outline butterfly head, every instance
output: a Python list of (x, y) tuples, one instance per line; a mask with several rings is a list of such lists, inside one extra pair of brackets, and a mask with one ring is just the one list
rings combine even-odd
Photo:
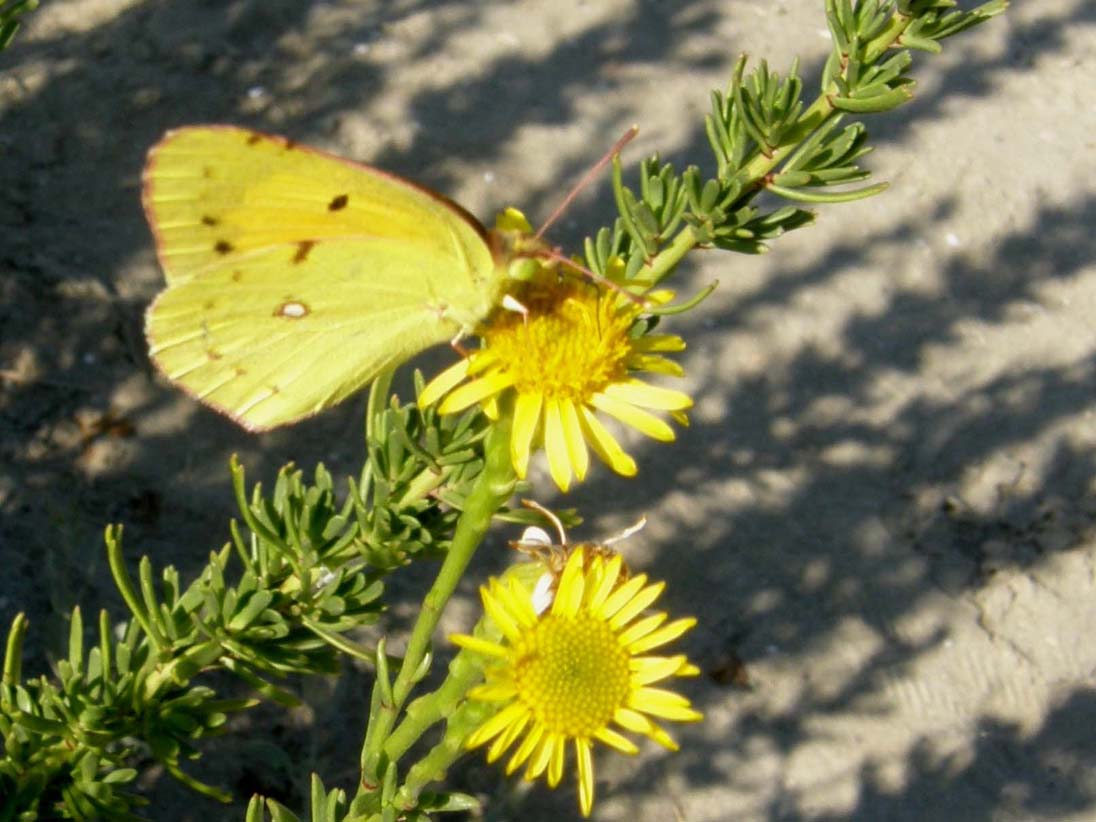
[[(534, 526), (526, 528), (520, 540), (510, 542), (510, 547), (523, 553), (544, 566), (544, 572), (537, 581), (532, 597), (536, 614), (543, 614), (554, 600), (562, 574), (569, 558), (576, 551), (582, 552), (584, 572), (588, 572), (595, 558), (608, 561), (618, 554), (611, 545), (627, 538), (645, 526), (646, 519), (642, 518), (635, 524), (621, 532), (600, 542), (568, 543), (565, 531), (561, 522), (555, 514), (532, 500), (523, 500), (523, 505), (540, 513), (553, 525), (559, 538), (558, 544), (543, 528)], [(623, 584), (630, 577), (627, 565), (622, 564), (617, 585)]]
[(512, 281), (527, 282), (534, 280), (547, 269), (555, 268), (551, 246), (534, 234), (530, 224), (522, 212), (510, 206), (497, 216), (494, 228), (489, 231), (490, 246), (497, 262), (505, 269), (507, 278)]

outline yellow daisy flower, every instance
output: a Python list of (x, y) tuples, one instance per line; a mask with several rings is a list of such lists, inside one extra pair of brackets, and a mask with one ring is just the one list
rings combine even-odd
[(531, 455), (541, 444), (546, 450), (550, 474), (561, 490), (568, 490), (573, 477), (583, 481), (589, 466), (587, 444), (616, 472), (628, 477), (636, 474), (636, 464), (596, 415), (601, 411), (655, 439), (672, 442), (675, 433), (665, 420), (650, 411), (668, 412), (682, 424), (688, 424), (684, 412), (693, 405), (688, 394), (654, 386), (632, 376), (638, 371), (682, 376), (681, 367), (661, 354), (683, 350), (686, 344), (675, 335), (634, 333), (633, 327), (644, 308), (621, 294), (572, 275), (561, 277), (553, 270), (546, 276), (515, 284), (512, 293), (521, 310), (498, 309), (479, 332), (484, 346), (437, 376), (421, 395), (420, 405), (429, 405), (444, 396), (438, 410), (443, 414), (458, 412), (478, 402), (491, 414), (497, 413), (497, 400), (510, 388), (516, 393), (510, 452), (517, 475), (525, 478)]
[(594, 800), (592, 748), (595, 739), (629, 755), (638, 752), (636, 744), (612, 726), (647, 736), (671, 751), (678, 745), (651, 717), (686, 722), (703, 718), (683, 695), (651, 685), (674, 676), (696, 676), (700, 671), (683, 656), (651, 656), (648, 652), (672, 641), (695, 625), (696, 619), (685, 618), (666, 623), (666, 613), (642, 614), (662, 592), (665, 583), (647, 584), (646, 574), (626, 578), (620, 555), (609, 556), (581, 545), (574, 548), (565, 565), (552, 604), (538, 615), (530, 589), (511, 574), (491, 581), (480, 590), (485, 612), (503, 635), (498, 643), (466, 635), (452, 635), (454, 643), (489, 657), (485, 683), (469, 691), (470, 698), (498, 703), (500, 709), (471, 735), (466, 744), (470, 748), (488, 744), (487, 761), (495, 761), (521, 738), (506, 768), (508, 774), (525, 765), (524, 779), (532, 781), (545, 774), (549, 787), (556, 787), (562, 778), (567, 746), (573, 747), (577, 766), (580, 809), (588, 817)]

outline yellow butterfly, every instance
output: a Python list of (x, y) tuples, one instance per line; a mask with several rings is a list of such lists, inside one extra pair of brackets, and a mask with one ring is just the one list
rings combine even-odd
[(305, 418), (346, 398), (381, 373), (430, 346), (472, 331), (502, 301), (508, 278), (544, 245), (521, 230), (488, 230), (462, 208), (441, 195), (390, 174), (273, 136), (230, 126), (194, 126), (171, 131), (150, 151), (143, 177), (143, 203), (168, 285), (147, 311), (146, 332), (153, 362), (185, 391), (257, 432)]

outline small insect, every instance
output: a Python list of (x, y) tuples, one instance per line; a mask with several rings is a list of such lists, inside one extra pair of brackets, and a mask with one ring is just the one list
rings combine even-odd
[[(645, 526), (646, 518), (642, 517), (633, 525), (599, 543), (587, 542), (568, 544), (565, 531), (559, 518), (549, 510), (532, 500), (523, 500), (522, 504), (526, 507), (539, 512), (553, 524), (560, 540), (557, 544), (543, 528), (535, 526), (527, 527), (519, 540), (510, 542), (510, 547), (544, 564), (547, 571), (537, 582), (532, 595), (535, 612), (540, 615), (552, 604), (564, 569), (568, 560), (575, 550), (583, 550), (584, 570), (588, 570), (594, 558), (610, 559), (618, 554), (611, 546), (633, 535)], [(628, 580), (629, 573), (627, 566), (622, 564), (618, 585)]]

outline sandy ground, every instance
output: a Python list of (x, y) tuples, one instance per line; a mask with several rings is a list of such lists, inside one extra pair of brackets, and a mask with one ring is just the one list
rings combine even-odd
[[(893, 189), (873, 201), (822, 208), (819, 223), (777, 242), (767, 257), (697, 254), (678, 279), (684, 290), (720, 279), (717, 295), (671, 327), (689, 341), (687, 386), (698, 399), (694, 423), (673, 448), (632, 442), (642, 468), (636, 483), (601, 472), (569, 499), (589, 517), (580, 537), (609, 533), (646, 512), (652, 524), (627, 547), (632, 564), (668, 580), (666, 605), (701, 619), (686, 648), (708, 674), (687, 687), (708, 720), (680, 731), (681, 753), (599, 758), (598, 820), (1096, 820), (1096, 569), (1093, 388), (1096, 384), (1096, 142), (1094, 6), (1089, 0), (1019, 1), (1007, 16), (950, 43), (944, 56), (919, 60), (917, 100), (869, 125), (878, 147), (869, 164)], [(357, 471), (361, 400), (285, 432), (254, 438), (152, 378), (141, 340), (141, 312), (161, 284), (137, 196), (144, 151), (169, 126), (231, 121), (282, 133), (412, 176), (451, 195), (485, 218), (509, 202), (542, 220), (571, 181), (631, 122), (643, 128), (629, 161), (655, 149), (680, 164), (708, 162), (701, 116), (741, 50), (784, 67), (797, 52), (812, 79), (826, 50), (821, 0), (726, 0), (722, 2), (373, 2), (68, 0), (44, 4), (0, 63), (0, 621), (24, 609), (32, 619), (27, 668), (44, 670), (66, 631), (62, 615), (74, 604), (121, 613), (100, 546), (104, 523), (125, 522), (129, 549), (192, 575), (226, 535), (228, 454), (239, 451), (254, 477), (269, 481), (282, 461), (326, 462), (338, 476)], [(245, 796), (257, 788), (297, 804), (309, 768), (343, 785), (352, 782), (368, 682), (351, 674), (306, 686), (315, 712), (257, 714), (254, 733), (231, 736), (196, 769)], [(459, 786), (493, 796), (490, 820), (554, 820), (574, 816), (573, 792), (523, 788), (475, 761), (454, 775)], [(158, 821), (241, 817), (153, 775), (146, 779)], [(577, 204), (555, 239), (571, 244), (612, 215), (605, 184)], [(475, 583), (503, 557), (501, 531), (454, 609), (449, 627), (467, 626)], [(400, 630), (424, 576), (396, 585), (393, 624)], [(730, 676), (734, 658), (744, 661), (747, 684)]]

